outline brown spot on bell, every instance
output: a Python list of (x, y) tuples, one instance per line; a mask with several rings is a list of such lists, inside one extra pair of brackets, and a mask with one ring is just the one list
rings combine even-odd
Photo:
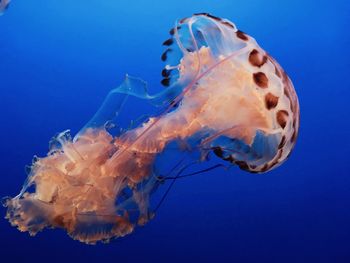
[(278, 147), (278, 149), (279, 149), (283, 148), (286, 142), (286, 137), (283, 135)]
[(245, 170), (249, 170), (249, 166), (248, 165), (245, 161), (237, 161), (235, 162), (237, 166), (238, 165), (240, 169)]
[(267, 56), (266, 55), (262, 55), (258, 50), (254, 49), (250, 52), (249, 59), (249, 61), (253, 66), (260, 67), (265, 64), (267, 60)]
[(221, 21), (221, 18), (214, 16), (208, 13), (206, 16), (213, 19), (217, 21)]
[(221, 158), (223, 158), (223, 151), (221, 147), (214, 147), (213, 150), (214, 154)]
[(162, 43), (164, 44), (162, 45), (169, 46), (173, 44), (173, 40), (174, 39), (170, 38), (168, 39)]
[(161, 73), (163, 77), (167, 78), (170, 76), (170, 72), (172, 71), (165, 69), (167, 68), (164, 68)]
[(247, 35), (243, 32), (239, 30), (236, 32), (237, 37), (241, 39), (242, 40), (247, 41), (248, 39)]
[(169, 48), (168, 49), (167, 48), (163, 54), (162, 53), (161, 59), (162, 61), (166, 61), (167, 59), (167, 53), (172, 50)]
[(272, 109), (276, 107), (278, 103), (279, 97), (276, 96), (269, 92), (265, 96), (265, 105), (268, 110)]
[(277, 112), (276, 117), (278, 124), (284, 129), (287, 123), (287, 119), (289, 115), (287, 111), (285, 110), (281, 110)]
[(161, 82), (162, 85), (166, 87), (168, 87), (170, 84), (170, 79), (168, 78), (164, 78)]
[(176, 31), (180, 29), (182, 27), (178, 26), (176, 28), (172, 28), (169, 32), (170, 35), (174, 35)]
[(230, 23), (226, 21), (221, 21), (221, 23), (225, 25), (234, 29), (234, 26)]
[(259, 86), (261, 88), (267, 88), (268, 86), (268, 79), (266, 75), (264, 75), (266, 74), (262, 72), (258, 72), (253, 74), (253, 79), (257, 86)]
[(294, 131), (291, 138), (291, 142), (294, 143), (296, 140), (297, 136), (297, 132), (295, 129)]

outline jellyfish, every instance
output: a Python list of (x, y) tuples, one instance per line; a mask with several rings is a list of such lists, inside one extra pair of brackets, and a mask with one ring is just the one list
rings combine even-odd
[[(6, 218), (21, 231), (34, 235), (46, 228), (64, 228), (72, 238), (88, 244), (94, 244), (99, 241), (106, 242), (132, 233), (136, 226), (144, 225), (153, 218), (158, 206), (153, 205), (153, 199), (169, 178), (175, 179), (186, 175), (187, 169), (193, 164), (205, 163), (211, 156), (228, 167), (236, 165), (249, 173), (264, 173), (281, 165), (290, 154), (296, 142), (299, 125), (299, 104), (292, 82), (276, 60), (263, 50), (251, 36), (237, 29), (232, 22), (203, 12), (178, 21), (170, 31), (169, 37), (163, 44), (165, 50), (161, 57), (164, 62), (161, 84), (166, 87), (156, 95), (148, 94), (147, 84), (143, 80), (127, 75), (121, 85), (111, 90), (100, 108), (88, 123), (73, 137), (66, 131), (60, 133), (51, 140), (47, 156), (34, 158), (28, 176), (20, 193), (13, 198), (7, 198), (4, 203), (7, 208)], [(138, 103), (151, 105), (151, 110), (129, 125), (121, 125), (122, 120), (120, 116), (129, 99), (137, 99)], [(167, 157), (174, 152), (179, 159)]]

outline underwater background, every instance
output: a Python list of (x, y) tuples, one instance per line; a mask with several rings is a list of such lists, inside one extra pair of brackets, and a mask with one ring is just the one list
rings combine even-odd
[(94, 114), (109, 91), (121, 83), (126, 73), (147, 80), (151, 94), (162, 90), (160, 83), (163, 64), (160, 59), (162, 44), (176, 20), (200, 12), (207, 12), (233, 21), (239, 29), (254, 37), (265, 50), (275, 57), (289, 75), (299, 96), (301, 119), (298, 142), (290, 158), (280, 167), (266, 174), (250, 174), (235, 168), (229, 171), (217, 170), (177, 181), (153, 220), (130, 235), (107, 244), (86, 245), (73, 240), (62, 230), (45, 230), (33, 238), (15, 229), (4, 219), (6, 208), (0, 208), (0, 262), (204, 262), (312, 262), (343, 263), (350, 262), (350, 172), (349, 167), (350, 145), (350, 81), (350, 3), (344, 0), (328, 1), (282, 1), (184, 0), (172, 1), (60, 0), (13, 0), (8, 10), (0, 19), (0, 136), (1, 140), (0, 155), (1, 174), (0, 197), (13, 196), (18, 193), (26, 177), (24, 166), (30, 164), (33, 155), (43, 156), (47, 153), (49, 139), (58, 132), (69, 129), (75, 134)]

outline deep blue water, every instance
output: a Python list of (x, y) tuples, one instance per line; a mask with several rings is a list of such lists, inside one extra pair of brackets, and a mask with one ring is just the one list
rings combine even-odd
[[(73, 134), (83, 126), (98, 108), (108, 91), (119, 84), (126, 73), (148, 80), (151, 92), (160, 91), (160, 72), (163, 66), (159, 58), (163, 50), (161, 46), (175, 20), (199, 12), (208, 12), (231, 20), (242, 30), (255, 37), (260, 45), (273, 55), (290, 75), (299, 96), (301, 111), (301, 127), (297, 145), (292, 155), (284, 165), (264, 175), (253, 175), (234, 168), (229, 173), (219, 170), (177, 182), (155, 218), (144, 227), (137, 229), (133, 234), (106, 245), (87, 246), (71, 239), (61, 230), (47, 230), (32, 238), (10, 226), (6, 219), (0, 219), (0, 262), (7, 262), (156, 262), (320, 262), (335, 263), (350, 262), (350, 176), (349, 167), (350, 145), (350, 109), (349, 105), (350, 91), (349, 77), (350, 71), (350, 3), (345, 0), (323, 1), (299, 0), (277, 1), (185, 0), (171, 1), (53, 0), (13, 0), (8, 12), (0, 18), (0, 84), (1, 140), (0, 157), (1, 171), (0, 196), (13, 196), (18, 193), (25, 178), (24, 166), (31, 163), (33, 154), (46, 155), (49, 140), (55, 133), (70, 128)], [(1, 217), (5, 216), (5, 209), (1, 208)]]

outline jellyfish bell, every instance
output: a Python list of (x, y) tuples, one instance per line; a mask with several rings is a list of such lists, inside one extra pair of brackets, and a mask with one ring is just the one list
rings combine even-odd
[[(238, 164), (242, 169), (252, 172), (265, 172), (280, 165), (289, 155), (295, 144), (299, 127), (299, 106), (297, 97), (292, 83), (282, 67), (265, 51), (258, 45), (255, 39), (239, 30), (232, 22), (208, 14), (202, 13), (180, 20), (179, 24), (170, 31), (171, 38), (163, 43), (167, 46), (166, 53), (170, 63), (166, 63), (165, 70), (171, 68), (171, 73), (166, 76), (169, 83), (179, 81), (183, 75), (191, 74), (196, 83), (182, 98), (183, 107), (188, 104), (195, 112), (196, 117), (190, 121), (212, 130), (213, 135), (203, 141), (217, 154), (220, 158)], [(174, 66), (175, 56), (179, 57), (179, 53), (183, 54), (178, 64)], [(196, 107), (191, 107), (195, 100)]]
[[(153, 216), (159, 205), (153, 206), (153, 199), (167, 178), (178, 178), (192, 163), (185, 163), (190, 157), (195, 163), (204, 162), (212, 152), (222, 159), (250, 172), (265, 172), (281, 164), (290, 153), (295, 143), (299, 125), (299, 109), (298, 102), (292, 83), (278, 63), (259, 46), (253, 38), (240, 31), (230, 21), (205, 14), (197, 14), (191, 17), (180, 20), (170, 32), (170, 38), (163, 43), (166, 49), (161, 58), (166, 64), (162, 73), (163, 79), (161, 83), (168, 87), (156, 95), (149, 95), (145, 81), (127, 76), (122, 84), (110, 92), (101, 107), (84, 128), (72, 139), (68, 131), (59, 134), (51, 141), (49, 154), (45, 157), (36, 159), (20, 194), (14, 198), (6, 200), (7, 216), (12, 225), (33, 235), (47, 227), (57, 227), (65, 229), (72, 238), (90, 244), (124, 236), (131, 233), (137, 225), (145, 225)], [(108, 129), (119, 123), (121, 109), (127, 105), (130, 97), (152, 104), (155, 110), (135, 126), (112, 133)], [(171, 149), (183, 156), (169, 169), (169, 160), (176, 160), (166, 156)]]

